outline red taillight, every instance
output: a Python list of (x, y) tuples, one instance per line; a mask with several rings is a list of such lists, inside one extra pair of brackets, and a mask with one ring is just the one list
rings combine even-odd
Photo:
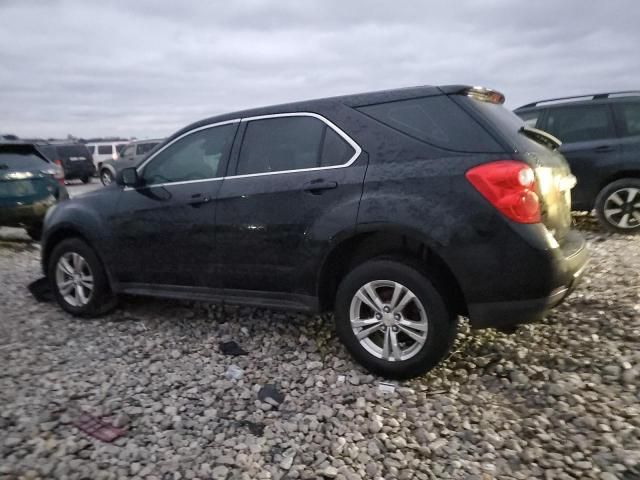
[(54, 163), (57, 167), (57, 172), (54, 176), (56, 179), (60, 184), (64, 184), (64, 178), (65, 178), (61, 160), (60, 161), (59, 159), (54, 161)]
[(539, 197), (536, 192), (536, 184), (534, 172), (528, 165), (520, 161), (508, 160), (502, 160), (480, 165), (467, 171), (466, 178), (494, 207), (512, 221), (520, 223), (537, 223), (541, 221)]

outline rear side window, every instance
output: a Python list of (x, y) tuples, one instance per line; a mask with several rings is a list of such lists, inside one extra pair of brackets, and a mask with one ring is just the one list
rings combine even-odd
[(542, 114), (542, 110), (533, 111), (518, 113), (520, 112), (515, 112), (522, 120), (527, 127), (531, 127), (535, 128), (538, 126), (538, 122)]
[(157, 143), (140, 143), (142, 144), (137, 144), (136, 149), (136, 154), (138, 155), (142, 155), (148, 152), (154, 148), (156, 144)]
[(68, 158), (89, 158), (90, 154), (86, 147), (83, 145), (69, 145), (65, 146), (57, 146), (56, 148), (58, 153), (61, 157)]
[(42, 145), (37, 147), (38, 150), (47, 158), (52, 161), (58, 160), (55, 148), (56, 147), (50, 146)]
[(95, 154), (95, 146), (93, 145), (87, 145), (87, 148), (92, 155)]
[(496, 151), (501, 149), (496, 143), (480, 125), (452, 100), (444, 95), (398, 101), (360, 107), (358, 110), (386, 125), (416, 139), (444, 149), (468, 152)]
[(640, 102), (636, 102), (632, 103), (623, 103), (618, 105), (622, 122), (622, 136), (635, 136), (640, 135)]
[(112, 154), (112, 146), (110, 145), (99, 145), (98, 148), (98, 154), (103, 155), (108, 155)]
[(37, 155), (32, 153), (4, 152), (0, 151), (0, 177), (10, 172), (21, 171), (26, 171), (38, 169), (43, 169), (49, 166), (48, 162)]
[(247, 125), (238, 162), (237, 175), (295, 170), (339, 165), (347, 163), (355, 153), (353, 147), (335, 131), (322, 121), (314, 117), (306, 116), (284, 117), (250, 121)]
[(570, 143), (588, 141), (614, 137), (614, 132), (609, 107), (606, 105), (601, 104), (599, 105), (576, 106), (556, 108), (550, 108), (547, 118), (545, 130), (558, 138), (563, 142)]

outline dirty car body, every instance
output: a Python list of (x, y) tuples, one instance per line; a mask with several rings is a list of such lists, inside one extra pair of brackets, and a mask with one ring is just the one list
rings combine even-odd
[[(104, 271), (108, 291), (97, 292), (105, 298), (122, 293), (234, 303), (315, 312), (334, 310), (339, 335), (354, 356), (371, 370), (392, 377), (414, 376), (436, 364), (447, 352), (457, 315), (469, 316), (472, 327), (509, 327), (539, 319), (570, 293), (584, 269), (588, 256), (582, 236), (570, 229), (570, 171), (562, 155), (521, 131), (522, 121), (502, 107), (503, 96), (492, 91), (459, 85), (439, 87), (416, 87), (294, 103), (222, 115), (190, 125), (166, 140), (138, 168), (122, 170), (118, 183), (73, 200), (53, 210), (47, 217), (42, 253), (45, 275), (55, 275), (56, 259), (73, 247), (70, 237), (90, 247), (85, 254), (97, 258), (87, 262)], [(92, 292), (86, 308), (62, 306), (76, 315), (95, 314), (103, 310), (90, 302), (99, 294)], [(318, 145), (317, 150), (300, 147), (301, 138)], [(193, 155), (204, 160), (192, 164)]]

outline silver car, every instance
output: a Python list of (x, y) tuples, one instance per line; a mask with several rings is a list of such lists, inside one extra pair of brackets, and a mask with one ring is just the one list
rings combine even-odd
[(151, 140), (142, 140), (130, 142), (120, 150), (118, 160), (109, 160), (102, 162), (99, 172), (100, 179), (104, 186), (111, 184), (115, 179), (118, 171), (128, 167), (136, 166), (159, 144), (164, 141), (162, 139), (155, 139)]

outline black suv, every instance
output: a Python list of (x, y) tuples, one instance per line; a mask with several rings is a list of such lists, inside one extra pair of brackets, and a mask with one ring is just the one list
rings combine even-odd
[(588, 259), (583, 238), (571, 229), (570, 202), (571, 173), (563, 157), (555, 151), (553, 137), (536, 130), (524, 129), (520, 119), (501, 105), (505, 98), (496, 91), (462, 86), (426, 86), (286, 104), (218, 116), (192, 124), (170, 137), (136, 168), (122, 169), (115, 184), (56, 206), (47, 216), (42, 249), (42, 265), (62, 308), (75, 315), (94, 317), (111, 309), (120, 293), (235, 303), (312, 312), (334, 310), (337, 333), (352, 354), (369, 369), (389, 377), (411, 377), (432, 368), (446, 355), (454, 338), (458, 315), (468, 316), (474, 327), (512, 328), (519, 323), (537, 320), (569, 294)]
[(560, 150), (567, 159), (578, 182), (572, 193), (572, 205), (574, 210), (590, 211), (595, 208), (600, 223), (608, 230), (623, 233), (640, 233), (640, 92), (614, 92), (574, 97), (567, 97), (536, 102), (518, 108), (514, 111), (530, 126), (547, 131), (563, 142)]
[(50, 160), (63, 168), (64, 172), (65, 180), (79, 179), (84, 183), (89, 183), (91, 178), (96, 172), (92, 156), (85, 144), (71, 143), (47, 143), (38, 145), (38, 149)]

